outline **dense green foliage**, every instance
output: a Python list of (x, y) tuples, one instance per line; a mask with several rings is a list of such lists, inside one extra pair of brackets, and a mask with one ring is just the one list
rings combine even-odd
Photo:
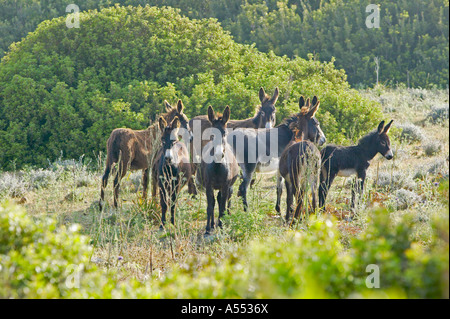
[(163, 99), (174, 102), (178, 97), (183, 99), (189, 117), (205, 113), (209, 103), (216, 107), (231, 106), (233, 119), (252, 116), (259, 101), (258, 90), (261, 85), (271, 92), (277, 85), (282, 93), (277, 104), (279, 121), (297, 109), (300, 95), (319, 95), (321, 107), (317, 115), (329, 140), (336, 142), (356, 138), (374, 128), (381, 118), (381, 112), (375, 103), (363, 99), (356, 91), (349, 88), (344, 71), (335, 69), (333, 63), (323, 63), (314, 60), (294, 59), (261, 53), (253, 47), (238, 44), (213, 20), (191, 20), (181, 16), (175, 9), (150, 7), (121, 7), (115, 6), (100, 11), (83, 12), (80, 17), (81, 28), (66, 28), (64, 17), (44, 22), (22, 42), (12, 46), (10, 52), (2, 59), (0, 73), (0, 167), (9, 168), (30, 164), (42, 165), (59, 157), (62, 151), (65, 158), (77, 158), (83, 154), (90, 156), (105, 150), (107, 137), (115, 127), (143, 128), (163, 110)]
[[(410, 219), (403, 218), (393, 225), (386, 211), (380, 211), (373, 214), (368, 229), (352, 241), (350, 249), (344, 249), (339, 240), (339, 232), (334, 221), (320, 218), (311, 218), (306, 230), (299, 232), (288, 231), (281, 238), (268, 238), (254, 241), (247, 247), (236, 250), (218, 264), (212, 257), (200, 260), (195, 258), (168, 273), (160, 279), (151, 278), (144, 284), (130, 280), (119, 282), (111, 272), (107, 273), (89, 263), (91, 249), (85, 237), (81, 236), (73, 229), (59, 228), (50, 219), (30, 218), (22, 208), (4, 203), (0, 208), (0, 298), (129, 298), (142, 297), (165, 298), (342, 298), (356, 297), (375, 298), (385, 297), (402, 298), (448, 298), (448, 215), (436, 213), (433, 231), (435, 237), (431, 246), (426, 249), (413, 240), (414, 226)], [(379, 269), (380, 289), (371, 289), (366, 286), (366, 281), (371, 272), (367, 272), (367, 265), (377, 265)]]
[[(400, 82), (414, 86), (428, 87), (435, 85), (442, 87), (448, 86), (449, 56), (449, 7), (448, 0), (425, 0), (377, 1), (381, 11), (380, 29), (368, 29), (365, 23), (369, 13), (365, 12), (368, 1), (356, 0), (345, 1), (341, 0), (310, 1), (296, 0), (164, 0), (79, 0), (76, 4), (83, 10), (107, 7), (115, 3), (126, 5), (145, 5), (172, 6), (181, 9), (183, 14), (191, 18), (215, 18), (222, 23), (223, 27), (231, 32), (237, 42), (250, 44), (255, 43), (257, 48), (264, 52), (274, 51), (276, 55), (299, 56), (306, 59), (309, 53), (315, 53), (321, 61), (329, 61), (335, 56), (337, 67), (345, 69), (352, 85), (362, 84), (372, 86), (376, 81), (374, 57), (380, 58), (380, 82), (394, 83)], [(0, 15), (0, 57), (13, 41), (18, 41), (37, 26), (41, 21), (64, 15), (66, 6), (71, 1), (53, 0), (42, 1), (32, 0), (2, 0)]]

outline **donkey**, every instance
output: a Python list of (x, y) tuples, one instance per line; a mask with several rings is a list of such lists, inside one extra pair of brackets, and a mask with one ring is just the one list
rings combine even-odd
[[(225, 109), (223, 115), (215, 113), (211, 105), (208, 109), (208, 119), (213, 129), (221, 135), (215, 134), (212, 141), (204, 148), (202, 159), (199, 170), (196, 175), (196, 181), (198, 185), (206, 191), (207, 199), (207, 223), (205, 236), (208, 236), (215, 227), (214, 214), (215, 199), (214, 196), (214, 190), (219, 190), (217, 200), (219, 207), (219, 215), (218, 226), (222, 228), (222, 223), (221, 219), (224, 215), (225, 209), (229, 210), (232, 192), (232, 187), (236, 180), (239, 174), (239, 167), (237, 163), (231, 147), (227, 142), (226, 137), (226, 129), (230, 116), (230, 109), (228, 105)], [(209, 159), (205, 158), (208, 154), (213, 156)]]
[[(101, 192), (99, 204), (100, 211), (102, 210), (104, 199), (104, 192), (107, 186), (109, 176), (112, 171), (115, 176), (114, 183), (114, 207), (117, 208), (118, 204), (118, 198), (121, 180), (129, 170), (143, 170), (143, 198), (147, 198), (147, 191), (149, 180), (149, 166), (154, 160), (156, 152), (160, 146), (158, 123), (156, 123), (144, 130), (139, 131), (123, 128), (113, 130), (107, 142), (107, 152), (106, 167), (102, 179)], [(182, 127), (189, 130), (189, 120), (183, 112), (184, 106), (180, 99), (176, 107), (173, 107), (165, 100), (166, 113), (162, 115), (166, 121), (170, 122), (176, 117), (178, 117)]]
[[(244, 120), (230, 120), (227, 124), (227, 129), (244, 128), (252, 128), (256, 129), (261, 128), (272, 128), (276, 122), (276, 112), (275, 105), (279, 96), (279, 91), (278, 86), (271, 98), (265, 91), (261, 86), (259, 93), (259, 98), (261, 102), (261, 105), (257, 107), (255, 116)], [(193, 142), (191, 150), (194, 157), (197, 153), (199, 156), (205, 145), (209, 143), (209, 140), (202, 140), (203, 133), (206, 129), (211, 127), (211, 123), (210, 123), (207, 115), (201, 115), (195, 117), (190, 120), (189, 124), (192, 130), (200, 123), (200, 136), (194, 129), (195, 138), (202, 142), (199, 146)]]
[(181, 189), (191, 177), (191, 167), (188, 150), (184, 143), (178, 140), (178, 132), (181, 125), (180, 121), (177, 116), (169, 125), (163, 117), (160, 117), (159, 122), (159, 127), (162, 134), (161, 139), (162, 143), (161, 152), (162, 155), (159, 161), (158, 174), (158, 185), (160, 193), (160, 202), (162, 214), (160, 230), (163, 230), (166, 220), (166, 214), (168, 206), (170, 206), (171, 214), (171, 223), (174, 224), (175, 220), (175, 209), (177, 197)]
[[(393, 119), (386, 127), (384, 120), (379, 124), (378, 129), (370, 133), (359, 140), (358, 145), (346, 147), (330, 145), (321, 150), (321, 156), (323, 165), (321, 171), (319, 193), (319, 204), (320, 208), (324, 207), (328, 192), (336, 176), (348, 177), (356, 174), (357, 178), (356, 185), (357, 191), (362, 195), (367, 170), (370, 165), (370, 162), (378, 152), (387, 159), (392, 160), (394, 156), (390, 146), (390, 139), (387, 135), (393, 122)], [(352, 188), (352, 208), (355, 208), (355, 188)]]
[[(285, 221), (289, 222), (292, 209), (293, 197), (295, 197), (297, 205), (295, 211), (294, 218), (298, 219), (302, 209), (304, 194), (310, 185), (312, 196), (312, 211), (315, 212), (317, 205), (317, 193), (319, 185), (321, 160), (321, 155), (315, 144), (308, 140), (304, 141), (305, 135), (306, 137), (310, 134), (309, 123), (311, 118), (313, 118), (318, 109), (320, 102), (317, 101), (316, 107), (310, 110), (309, 105), (309, 98), (297, 116), (297, 121), (291, 123), (289, 127), (294, 133), (292, 139), (280, 157), (279, 171), (279, 175), (284, 179), (287, 193), (286, 198), (287, 208)], [(281, 187), (281, 182), (277, 190), (277, 199), (276, 208), (278, 212), (280, 211)]]
[[(245, 212), (248, 208), (247, 197), (247, 190), (255, 171), (266, 173), (277, 173), (279, 165), (279, 158), (293, 137), (293, 133), (290, 127), (292, 123), (298, 121), (298, 115), (296, 114), (286, 119), (279, 125), (273, 128), (257, 130), (253, 129), (236, 129), (228, 135), (228, 143), (233, 146), (233, 150), (237, 160), (242, 170), (243, 180), (239, 188), (238, 196), (242, 197)], [(305, 136), (305, 138), (321, 145), (325, 143), (326, 139), (317, 120), (314, 115), (318, 108), (319, 104), (318, 98), (314, 97), (312, 107), (308, 99), (307, 106), (305, 99), (301, 96), (300, 103), (300, 110), (306, 106), (310, 109), (308, 116), (308, 131)], [(281, 186), (281, 179), (278, 179), (277, 184)]]

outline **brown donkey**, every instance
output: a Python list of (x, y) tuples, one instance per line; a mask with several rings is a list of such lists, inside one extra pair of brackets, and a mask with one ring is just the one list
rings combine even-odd
[[(316, 211), (317, 201), (317, 192), (319, 185), (319, 177), (321, 162), (321, 158), (320, 153), (315, 144), (308, 140), (303, 140), (310, 137), (310, 127), (309, 122), (314, 116), (318, 109), (320, 102), (316, 100), (316, 102), (311, 109), (309, 99), (308, 99), (305, 106), (301, 107), (301, 111), (297, 116), (297, 121), (291, 123), (289, 127), (293, 133), (293, 138), (280, 157), (279, 174), (284, 178), (287, 193), (286, 198), (287, 208), (285, 220), (289, 224), (291, 212), (293, 211), (293, 197), (295, 197), (297, 205), (295, 211), (294, 218), (298, 219), (302, 210), (304, 196), (308, 189), (311, 188), (312, 198), (312, 211)], [(277, 192), (277, 206), (279, 211), (279, 203), (282, 192)], [(300, 105), (303, 104), (301, 100)]]
[(226, 209), (229, 210), (232, 191), (232, 187), (236, 180), (239, 174), (239, 168), (231, 146), (227, 143), (226, 132), (227, 124), (230, 117), (230, 108), (227, 106), (222, 114), (215, 114), (213, 108), (209, 105), (208, 112), (208, 119), (211, 124), (214, 136), (211, 142), (205, 146), (205, 150), (199, 170), (196, 175), (196, 180), (198, 185), (205, 190), (207, 197), (207, 223), (205, 236), (209, 235), (211, 231), (215, 228), (214, 213), (215, 200), (214, 195), (214, 190), (219, 190), (217, 200), (219, 207), (219, 214), (218, 227), (222, 226), (221, 221)]
[[(107, 155), (105, 172), (102, 178), (101, 192), (99, 204), (100, 211), (102, 210), (104, 199), (104, 192), (107, 186), (109, 176), (111, 171), (115, 177), (114, 182), (114, 207), (117, 208), (120, 185), (121, 180), (129, 170), (143, 170), (143, 198), (147, 198), (147, 191), (149, 180), (149, 167), (154, 160), (157, 152), (160, 146), (159, 131), (158, 124), (156, 123), (144, 130), (134, 130), (123, 128), (113, 130), (107, 142)], [(182, 128), (189, 129), (188, 119), (183, 112), (184, 106), (180, 99), (176, 107), (173, 107), (165, 100), (166, 113), (162, 115), (166, 122), (172, 122), (175, 117), (178, 117)]]
[(158, 174), (158, 185), (160, 192), (160, 202), (162, 213), (161, 224), (160, 229), (163, 229), (166, 221), (166, 213), (169, 206), (171, 213), (171, 223), (175, 225), (175, 208), (178, 195), (182, 188), (191, 178), (191, 167), (188, 150), (184, 143), (178, 140), (178, 133), (181, 125), (179, 120), (176, 116), (172, 122), (168, 124), (162, 116), (159, 120), (160, 129), (162, 133), (161, 140), (162, 144), (161, 151), (161, 158), (159, 159)]

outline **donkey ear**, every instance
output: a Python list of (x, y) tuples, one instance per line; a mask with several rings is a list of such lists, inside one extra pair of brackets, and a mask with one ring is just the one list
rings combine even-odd
[(386, 135), (388, 133), (390, 129), (393, 122), (393, 121), (392, 119), (387, 126), (385, 126), (383, 131)]
[(305, 105), (305, 106), (309, 108), (311, 105), (310, 98), (307, 98)]
[[(320, 101), (317, 100), (315, 104), (313, 103), (312, 106), (307, 114), (308, 119), (309, 118), (313, 118), (318, 110), (320, 105)], [(317, 99), (316, 96), (315, 98)], [(314, 102), (314, 98), (313, 101)]]
[(166, 128), (167, 124), (166, 120), (162, 117), (160, 117), (159, 120), (159, 127), (162, 132), (164, 132), (165, 128)]
[(181, 123), (178, 117), (176, 116), (173, 120), (171, 125), (172, 129), (176, 129), (180, 128), (181, 124)]
[(215, 114), (212, 106), (210, 105), (208, 108), (208, 118), (209, 122), (211, 122), (212, 123), (215, 119)]
[(317, 96), (314, 96), (312, 100), (312, 105), (315, 106), (317, 104), (318, 100)]
[(178, 135), (179, 129), (181, 125), (180, 121), (178, 117), (175, 117), (171, 125), (173, 137), (174, 135), (176, 139), (177, 137), (178, 139)]
[(384, 125), (385, 125), (385, 121), (383, 120), (379, 125), (377, 131), (378, 129), (378, 133), (381, 134), (383, 133)]
[(276, 87), (274, 94), (270, 100), (271, 104), (275, 104), (277, 102), (279, 95), (279, 89), (280, 88)]
[(167, 100), (164, 100), (164, 104), (166, 111), (170, 111), (172, 108), (172, 107), (168, 102)]
[(227, 105), (223, 113), (222, 121), (224, 125), (226, 125), (230, 118), (230, 107)]
[(261, 103), (265, 101), (266, 97), (266, 94), (264, 88), (261, 87), (259, 93), (259, 98), (261, 102)]
[(299, 101), (299, 105), (300, 111), (305, 105), (305, 100), (303, 96), (301, 96)]
[(177, 104), (177, 110), (179, 114), (182, 114), (183, 112), (184, 106), (182, 100), (180, 99)]

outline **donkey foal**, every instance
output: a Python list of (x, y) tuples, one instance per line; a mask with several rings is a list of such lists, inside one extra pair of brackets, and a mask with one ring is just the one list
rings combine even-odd
[[(358, 145), (346, 147), (330, 145), (326, 147), (321, 151), (322, 161), (323, 165), (321, 171), (319, 193), (319, 202), (320, 208), (324, 207), (328, 192), (336, 176), (348, 177), (357, 174), (356, 188), (360, 195), (363, 193), (364, 182), (366, 177), (366, 171), (370, 165), (370, 161), (379, 153), (390, 161), (394, 156), (390, 146), (390, 139), (387, 135), (393, 122), (392, 120), (388, 125), (384, 126), (385, 122), (383, 120), (379, 125), (377, 130), (370, 133), (359, 140)], [(352, 188), (352, 208), (355, 208), (355, 188)]]

